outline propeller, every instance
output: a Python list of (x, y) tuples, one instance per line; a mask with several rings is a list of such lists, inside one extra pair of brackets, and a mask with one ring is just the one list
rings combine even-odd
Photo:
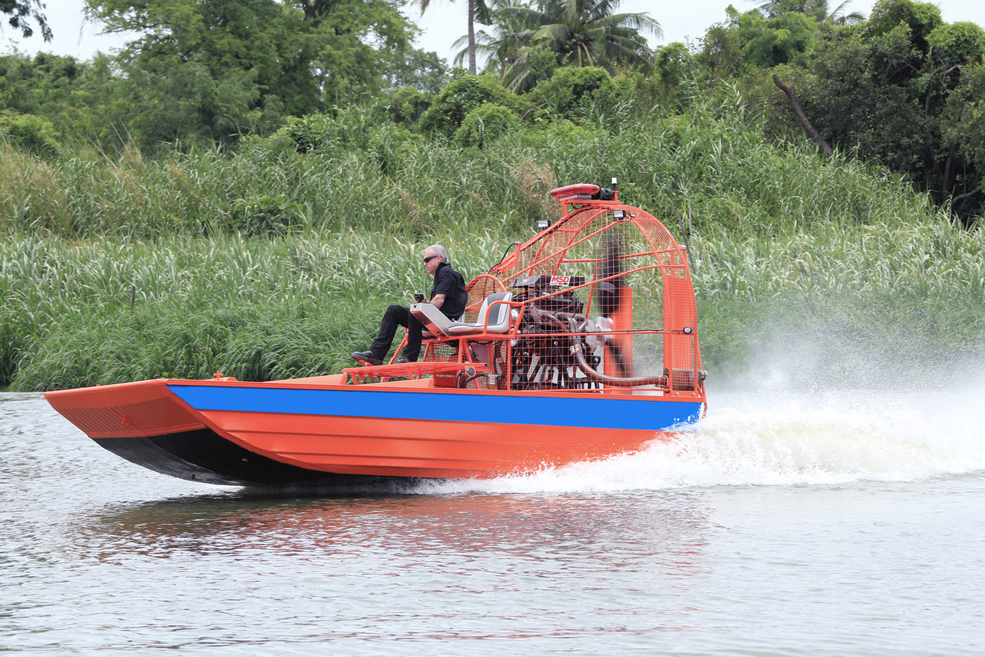
[[(607, 319), (613, 330), (617, 331), (623, 328), (617, 325), (619, 319), (618, 315), (622, 297), (622, 249), (621, 242), (616, 235), (609, 233), (606, 238), (605, 251), (601, 266), (601, 281), (598, 285), (600, 311), (603, 317)], [(619, 372), (620, 377), (630, 377), (632, 373), (623, 353), (623, 346), (617, 336), (606, 336), (603, 342)]]
[(619, 240), (610, 234), (606, 240), (605, 252), (601, 269), (601, 279), (606, 279), (599, 283), (600, 307), (602, 316), (611, 318), (618, 312), (620, 301), (621, 273), (622, 275), (621, 250)]

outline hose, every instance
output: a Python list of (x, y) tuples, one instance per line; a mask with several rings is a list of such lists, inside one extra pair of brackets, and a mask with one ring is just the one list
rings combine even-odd
[[(585, 359), (580, 339), (571, 348), (570, 352), (574, 357), (579, 368), (587, 377), (595, 382), (620, 387), (629, 387), (647, 385), (667, 386), (668, 380), (666, 376), (616, 377), (603, 374), (591, 367)], [(574, 332), (579, 331), (574, 318), (568, 317), (569, 328)]]

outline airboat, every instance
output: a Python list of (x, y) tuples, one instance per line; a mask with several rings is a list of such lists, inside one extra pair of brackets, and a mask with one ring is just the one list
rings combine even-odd
[(512, 244), (500, 261), (468, 283), (469, 301), (465, 315), (454, 322), (428, 303), (414, 303), (410, 310), (425, 328), (421, 361), (348, 368), (335, 375), (251, 383), (218, 374), (210, 380), (159, 379), (45, 393), (46, 400), (61, 414), (102, 447), (130, 461), (157, 472), (197, 482), (258, 487), (342, 487), (404, 480), (486, 478), (526, 473), (638, 451), (654, 440), (669, 440), (700, 418), (706, 399), (697, 328), (695, 298), (686, 253), (660, 221), (643, 210), (619, 203), (615, 180), (611, 190), (583, 183), (550, 191), (562, 210), (557, 222), (539, 221), (539, 232), (527, 242)]

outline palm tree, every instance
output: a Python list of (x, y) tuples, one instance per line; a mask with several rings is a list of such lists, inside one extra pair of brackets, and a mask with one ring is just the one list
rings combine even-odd
[(832, 11), (828, 11), (828, 0), (768, 0), (757, 7), (769, 18), (775, 18), (784, 13), (793, 12), (802, 13), (815, 18), (820, 22), (828, 21), (838, 25), (858, 24), (865, 20), (865, 16), (859, 12), (853, 12), (849, 14), (844, 14), (846, 5), (850, 4), (851, 0), (845, 0)]
[(522, 48), (506, 76), (509, 86), (515, 90), (528, 86), (527, 73), (530, 57), (536, 47), (545, 47), (555, 53), (560, 65), (597, 66), (615, 74), (615, 64), (649, 67), (653, 61), (653, 53), (640, 32), (649, 32), (659, 37), (662, 33), (659, 23), (646, 13), (613, 13), (622, 0), (539, 0), (537, 8), (519, 6), (502, 10), (503, 15), (514, 18), (532, 32), (529, 37), (529, 46)]
[[(476, 75), (476, 48), (474, 26), (476, 20), (484, 24), (489, 24), (489, 10), (484, 0), (468, 0), (468, 44), (469, 70), (472, 75)], [(411, 0), (411, 4), (420, 4), (421, 15), (425, 12), (429, 5), (430, 0)]]
[[(522, 48), (528, 46), (535, 31), (525, 24), (514, 14), (508, 14), (509, 10), (523, 6), (524, 0), (491, 0), (489, 6), (489, 24), (492, 30), (488, 32), (481, 29), (475, 33), (475, 51), (477, 56), (482, 55), (487, 58), (486, 70), (497, 71), (502, 78), (509, 67), (515, 63)], [(453, 63), (458, 66), (462, 65), (469, 53), (467, 34), (457, 40), (451, 47), (461, 49), (455, 56)]]

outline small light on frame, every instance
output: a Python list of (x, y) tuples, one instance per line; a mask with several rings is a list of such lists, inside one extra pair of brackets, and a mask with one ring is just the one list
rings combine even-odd
[(626, 218), (625, 214), (625, 210), (619, 209), (612, 210), (612, 215), (614, 220), (623, 220)]
[(550, 227), (551, 221), (547, 219), (538, 219), (535, 224), (538, 231), (544, 230)]

